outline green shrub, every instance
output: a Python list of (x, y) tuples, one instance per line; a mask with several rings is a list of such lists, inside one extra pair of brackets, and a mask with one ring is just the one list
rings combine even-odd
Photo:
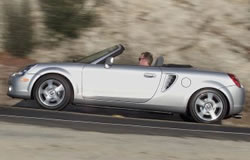
[(79, 31), (84, 28), (91, 27), (94, 21), (95, 15), (93, 12), (89, 12), (84, 11), (84, 7), (86, 0), (39, 0), (43, 13), (44, 11), (45, 19), (45, 23), (46, 27), (55, 33), (58, 33), (63, 35), (67, 38), (78, 38), (79, 36)]
[(3, 4), (4, 4), (3, 10), (4, 16), (4, 27), (5, 25), (3, 37), (4, 39), (3, 45), (6, 51), (16, 56), (22, 57), (27, 55), (31, 53), (33, 48), (33, 33), (31, 15), (31, 11), (29, 1), (25, 0), (20, 1), (20, 6), (19, 6), (15, 3), (14, 3), (10, 0), (7, 1), (5, 0)]

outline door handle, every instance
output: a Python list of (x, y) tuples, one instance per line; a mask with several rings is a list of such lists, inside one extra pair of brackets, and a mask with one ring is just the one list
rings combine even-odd
[(144, 77), (149, 78), (157, 77), (156, 76), (156, 74), (152, 73), (146, 73), (145, 72)]

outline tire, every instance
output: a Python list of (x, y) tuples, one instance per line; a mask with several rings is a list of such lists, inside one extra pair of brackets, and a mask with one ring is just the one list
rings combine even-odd
[(204, 89), (195, 93), (192, 97), (189, 104), (189, 110), (192, 117), (196, 122), (205, 123), (217, 123), (221, 121), (225, 116), (227, 112), (228, 108), (228, 105), (226, 99), (222, 93), (214, 89)]
[(36, 82), (34, 90), (34, 98), (36, 101), (42, 108), (50, 110), (61, 110), (65, 108), (70, 102), (71, 100), (71, 96), (72, 92), (71, 87), (68, 81), (63, 77), (59, 75), (50, 74), (42, 77)]

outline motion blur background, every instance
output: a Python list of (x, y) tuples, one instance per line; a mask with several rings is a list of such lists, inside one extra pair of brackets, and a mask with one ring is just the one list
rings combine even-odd
[(15, 104), (19, 100), (12, 100), (6, 96), (6, 89), (8, 76), (19, 68), (30, 63), (41, 62), (62, 61), (76, 57), (79, 55), (87, 55), (119, 43), (123, 44), (126, 50), (120, 59), (116, 59), (116, 63), (136, 64), (139, 54), (144, 51), (148, 51), (152, 52), (155, 58), (160, 55), (165, 57), (165, 63), (190, 64), (198, 68), (232, 73), (236, 74), (247, 91), (247, 103), (244, 112), (244, 118), (241, 120), (229, 120), (230, 122), (240, 124), (250, 124), (250, 0), (148, 0), (0, 0), (0, 7), (0, 104), (6, 104), (10, 105)]

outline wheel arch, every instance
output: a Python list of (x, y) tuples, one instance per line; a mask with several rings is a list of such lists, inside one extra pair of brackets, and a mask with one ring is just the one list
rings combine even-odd
[(41, 75), (38, 77), (36, 79), (33, 84), (31, 88), (31, 99), (35, 99), (34, 98), (35, 87), (37, 83), (39, 80), (40, 79), (43, 77), (50, 75), (55, 75), (60, 76), (66, 80), (70, 86), (71, 92), (72, 93), (71, 96), (70, 103), (72, 103), (74, 98), (74, 93), (75, 95), (74, 91), (74, 87), (72, 83), (67, 76), (64, 75), (60, 73), (47, 73), (42, 75)]

